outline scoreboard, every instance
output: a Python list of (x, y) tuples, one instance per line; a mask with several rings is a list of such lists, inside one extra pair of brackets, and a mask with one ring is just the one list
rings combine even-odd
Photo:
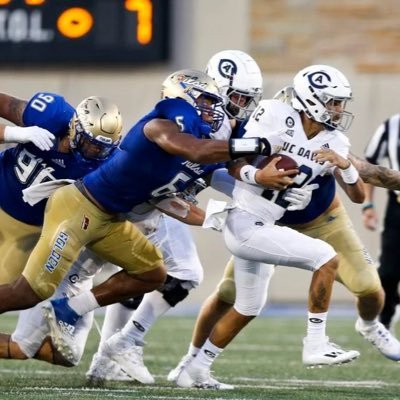
[(164, 61), (168, 58), (169, 0), (0, 0), (0, 64), (38, 64), (45, 65), (82, 64), (101, 65), (143, 63)]

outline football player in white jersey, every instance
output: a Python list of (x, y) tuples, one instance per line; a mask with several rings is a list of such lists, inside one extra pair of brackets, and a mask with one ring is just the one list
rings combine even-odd
[[(258, 170), (255, 165), (237, 162), (232, 169), (232, 174), (242, 180), (236, 182), (233, 192), (235, 208), (229, 210), (224, 230), (225, 241), (228, 248), (235, 256), (234, 269), (236, 288), (236, 300), (234, 305), (217, 323), (195, 358), (182, 369), (176, 380), (177, 385), (184, 387), (208, 387), (211, 366), (217, 357), (243, 327), (261, 311), (266, 299), (266, 281), (263, 276), (263, 263), (291, 266), (311, 270), (313, 275), (309, 293), (309, 307), (307, 333), (304, 342), (302, 359), (305, 365), (341, 364), (351, 361), (360, 356), (356, 350), (346, 351), (330, 342), (325, 333), (326, 321), (332, 287), (338, 265), (337, 257), (333, 248), (325, 242), (305, 236), (289, 228), (275, 225), (275, 221), (282, 217), (289, 204), (284, 198), (285, 193), (267, 189), (257, 184)], [(296, 177), (294, 187), (303, 187), (319, 175), (333, 174), (351, 200), (360, 204), (364, 199), (363, 185), (357, 171), (348, 159), (349, 141), (343, 133), (349, 128), (354, 116), (345, 110), (346, 102), (352, 99), (351, 88), (345, 76), (334, 68), (322, 65), (313, 65), (302, 70), (293, 78), (294, 95), (290, 106), (278, 100), (267, 100), (255, 111), (246, 128), (246, 136), (266, 137), (276, 151), (291, 156), (299, 164), (299, 173)]]
[[(95, 384), (102, 380), (111, 380), (121, 377), (120, 368), (124, 369), (132, 378), (144, 383), (153, 383), (154, 379), (143, 362), (143, 349), (144, 337), (156, 320), (177, 304), (185, 299), (191, 289), (196, 288), (203, 280), (203, 269), (189, 227), (185, 224), (171, 217), (153, 213), (153, 217), (145, 219), (140, 223), (144, 232), (148, 232), (149, 239), (161, 248), (168, 271), (167, 283), (159, 290), (147, 293), (133, 314), (128, 302), (111, 305), (107, 309), (98, 351), (94, 356), (87, 375), (89, 382)], [(224, 110), (226, 115), (223, 125), (218, 132), (211, 134), (214, 139), (228, 139), (239, 131), (241, 122), (247, 119), (254, 110), (262, 96), (262, 74), (255, 60), (246, 53), (236, 50), (224, 50), (212, 56), (207, 65), (206, 71), (216, 82), (225, 100)], [(214, 175), (210, 173), (209, 179), (212, 186), (218, 189), (221, 185), (218, 174)], [(122, 329), (122, 331), (109, 340), (112, 335)], [(134, 220), (138, 220), (139, 216), (132, 215)], [(132, 306), (136, 307), (137, 303), (133, 301)]]

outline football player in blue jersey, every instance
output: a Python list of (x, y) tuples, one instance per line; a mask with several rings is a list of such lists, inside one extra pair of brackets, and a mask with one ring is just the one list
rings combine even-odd
[[(0, 154), (0, 252), (2, 256), (0, 260), (0, 284), (11, 284), (21, 273), (33, 248), (40, 236), (46, 200), (41, 201), (32, 206), (23, 200), (22, 190), (36, 186), (43, 182), (55, 181), (61, 179), (78, 179), (97, 168), (119, 144), (122, 121), (118, 107), (107, 99), (93, 96), (85, 99), (74, 109), (61, 95), (44, 92), (35, 94), (28, 102), (5, 94), (0, 94), (0, 116), (17, 125), (0, 127), (0, 140), (4, 142), (17, 142), (17, 146), (4, 150)], [(9, 356), (16, 355), (27, 358), (18, 345), (22, 342), (12, 340), (7, 336), (0, 336), (0, 349), (5, 344)], [(29, 324), (41, 320), (41, 309), (36, 319), (31, 311), (28, 319), (22, 311), (18, 324), (20, 333), (26, 331)], [(36, 350), (29, 349), (30, 355), (35, 355)], [(48, 357), (43, 352), (36, 357)]]
[[(44, 223), (40, 239), (32, 252), (22, 273), (14, 283), (0, 286), (0, 312), (30, 307), (51, 296), (85, 245), (106, 260), (120, 266), (124, 269), (92, 290), (69, 299), (52, 300), (44, 309), (57, 347), (62, 350), (65, 342), (69, 348), (74, 346), (73, 332), (82, 315), (96, 308), (152, 291), (162, 285), (166, 276), (161, 253), (132, 223), (121, 217), (121, 213), (129, 212), (133, 207), (155, 197), (161, 198), (167, 194), (181, 190), (182, 182), (189, 181), (194, 171), (189, 167), (184, 168), (187, 160), (199, 163), (211, 163), (228, 160), (250, 154), (270, 154), (270, 144), (258, 138), (234, 139), (227, 141), (208, 140), (209, 134), (219, 129), (224, 115), (219, 109), (222, 101), (214, 81), (204, 73), (192, 70), (182, 70), (170, 75), (163, 84), (163, 100), (157, 103), (154, 109), (135, 124), (110, 158), (99, 167), (74, 184), (65, 186), (55, 191), (47, 202)], [(259, 183), (272, 187), (284, 187), (292, 181), (288, 176), (294, 171), (279, 171), (267, 167), (258, 174)]]
[[(144, 298), (111, 305), (107, 309), (103, 325), (100, 344), (87, 373), (88, 381), (93, 385), (105, 380), (119, 379), (122, 370), (128, 373), (131, 378), (143, 383), (153, 383), (154, 379), (143, 362), (143, 344), (146, 335), (157, 320), (170, 309), (186, 299), (190, 291), (198, 286), (203, 278), (203, 269), (188, 225), (164, 214), (150, 216), (136, 216), (151, 241), (159, 246), (162, 251), (167, 269), (167, 279), (165, 284), (158, 290), (145, 294)], [(241, 124), (255, 108), (262, 96), (262, 74), (256, 62), (250, 55), (238, 50), (224, 50), (213, 55), (207, 64), (206, 71), (215, 81), (225, 101), (223, 108), (225, 115), (223, 123), (219, 130), (211, 133), (212, 138), (221, 140), (240, 136)], [(191, 188), (185, 193), (195, 202), (195, 195), (209, 184), (216, 189), (223, 183), (218, 181), (222, 174), (213, 172), (226, 165), (220, 163), (202, 166), (196, 163), (186, 163), (189, 168), (197, 171), (198, 177), (203, 179), (195, 181), (196, 188)], [(108, 340), (115, 333), (122, 331)], [(132, 309), (136, 309), (132, 314)]]
[(119, 143), (122, 125), (120, 114), (116, 105), (104, 98), (88, 97), (79, 104), (76, 110), (60, 95), (42, 92), (36, 94), (28, 101), (21, 100), (5, 94), (0, 94), (0, 116), (17, 125), (0, 128), (0, 140), (2, 134), (4, 142), (18, 142), (18, 146), (7, 149), (0, 153), (0, 242), (0, 251), (2, 255), (0, 262), (0, 284), (10, 283), (22, 272), (30, 252), (39, 237), (44, 216), (45, 200), (32, 206), (23, 200), (22, 190), (40, 183), (60, 179), (78, 179), (97, 168)]

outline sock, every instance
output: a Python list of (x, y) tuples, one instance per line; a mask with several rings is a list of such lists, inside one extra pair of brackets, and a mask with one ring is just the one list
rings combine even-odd
[(145, 336), (150, 328), (158, 318), (167, 312), (171, 307), (164, 299), (162, 293), (154, 291), (145, 295), (137, 310), (135, 310), (130, 320), (121, 331), (122, 334), (128, 341), (142, 343)]
[(362, 329), (368, 330), (375, 327), (378, 323), (378, 318), (376, 318), (372, 320), (365, 320), (360, 317), (359, 318), (359, 325), (360, 325)]
[(102, 352), (105, 341), (114, 334), (120, 331), (130, 319), (134, 311), (134, 310), (128, 308), (119, 303), (118, 303), (107, 306), (104, 320), (103, 325), (101, 331), (101, 338), (99, 346), (99, 351)]
[(199, 368), (206, 369), (210, 369), (212, 364), (223, 350), (224, 349), (216, 347), (208, 338), (194, 359), (191, 364)]
[(191, 357), (196, 357), (196, 356), (200, 350), (200, 348), (196, 347), (191, 343), (190, 343), (187, 354), (193, 356)]
[(81, 316), (95, 309), (100, 307), (94, 295), (91, 291), (87, 291), (89, 292), (84, 292), (80, 294), (69, 299), (68, 304), (77, 314)]
[(327, 312), (323, 313), (314, 313), (308, 312), (307, 333), (307, 339), (311, 341), (318, 341), (325, 340), (326, 334), (326, 328)]

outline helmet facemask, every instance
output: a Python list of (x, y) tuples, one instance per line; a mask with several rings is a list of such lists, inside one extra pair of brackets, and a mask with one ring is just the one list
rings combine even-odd
[(236, 89), (232, 87), (229, 87), (226, 92), (227, 94), (226, 104), (224, 108), (226, 113), (230, 119), (235, 119), (241, 121), (248, 119), (257, 106), (262, 97), (262, 92), (245, 92), (241, 90)]
[(70, 141), (71, 147), (75, 155), (81, 159), (88, 161), (94, 160), (99, 161), (105, 160), (119, 144), (121, 138), (120, 133), (122, 129), (122, 120), (117, 106), (104, 98), (94, 97), (88, 97), (78, 105), (74, 118), (71, 120), (70, 129)]

